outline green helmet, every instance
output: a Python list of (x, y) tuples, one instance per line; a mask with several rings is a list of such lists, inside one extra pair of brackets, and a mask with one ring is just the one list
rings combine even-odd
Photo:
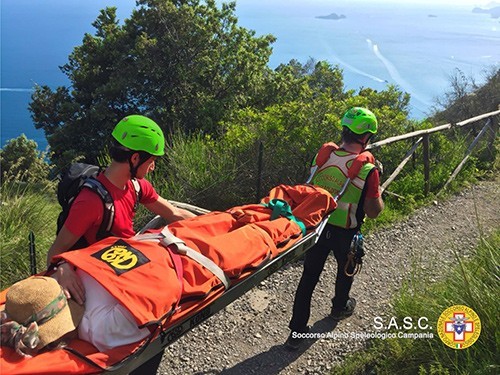
[(113, 138), (124, 147), (134, 151), (144, 151), (156, 156), (160, 156), (164, 154), (165, 139), (161, 129), (153, 120), (141, 115), (129, 115), (121, 120), (115, 127), (112, 133)]
[(363, 134), (369, 132), (373, 134), (377, 134), (377, 127), (378, 123), (376, 118), (374, 114), (369, 110), (365, 108), (359, 107), (353, 107), (346, 112), (341, 121), (341, 125), (347, 127), (353, 132), (357, 134)]

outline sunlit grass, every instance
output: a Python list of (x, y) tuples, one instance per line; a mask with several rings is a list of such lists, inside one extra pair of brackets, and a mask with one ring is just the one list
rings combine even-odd
[(454, 305), (464, 305), (473, 309), (480, 317), (482, 328), (478, 341), (468, 348), (461, 350), (450, 349), (441, 341), (436, 330), (433, 339), (388, 339), (371, 341), (368, 348), (347, 358), (343, 365), (334, 370), (334, 374), (433, 374), (437, 375), (456, 374), (497, 374), (499, 370), (498, 351), (500, 336), (497, 329), (500, 313), (500, 304), (498, 300), (498, 292), (500, 285), (500, 229), (489, 238), (482, 241), (471, 259), (465, 260), (456, 255), (456, 266), (447, 273), (444, 280), (438, 283), (433, 283), (416, 270), (417, 275), (409, 280), (395, 300), (393, 315), (399, 319), (409, 316), (417, 317), (424, 316), (431, 322), (436, 322), (443, 311)]
[(46, 266), (46, 254), (48, 249), (55, 237), (56, 221), (60, 208), (56, 201), (54, 188), (50, 184), (42, 186), (32, 183), (4, 182), (1, 187), (0, 234), (1, 238), (0, 277), (1, 288), (3, 289), (15, 282), (30, 275), (29, 234), (33, 232), (35, 240), (37, 272), (41, 272)]

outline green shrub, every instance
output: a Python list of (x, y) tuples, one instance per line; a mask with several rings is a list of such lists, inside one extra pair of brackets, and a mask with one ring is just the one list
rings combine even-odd
[(46, 154), (37, 150), (38, 145), (35, 141), (27, 139), (28, 138), (23, 134), (16, 138), (9, 140), (3, 149), (0, 150), (0, 163), (1, 179), (2, 183), (13, 180), (31, 183), (43, 181), (48, 178), (49, 166), (45, 160)]

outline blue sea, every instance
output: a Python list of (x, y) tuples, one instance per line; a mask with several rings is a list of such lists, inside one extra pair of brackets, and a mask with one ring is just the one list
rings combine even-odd
[[(411, 95), (411, 117), (418, 119), (425, 118), (435, 103), (435, 98), (443, 95), (450, 86), (449, 76), (458, 68), (467, 76), (474, 77), (478, 83), (484, 82), (484, 70), (500, 64), (500, 19), (494, 19), (488, 14), (471, 12), (475, 5), (487, 8), (486, 3), (479, 1), (451, 1), (399, 0), (386, 1), (380, 0), (237, 0), (236, 12), (240, 26), (254, 30), (257, 35), (272, 34), (277, 37), (269, 64), (273, 68), (292, 59), (305, 63), (310, 58), (327, 61), (343, 69), (345, 89), (373, 88), (381, 91), (389, 84), (395, 84)], [(84, 34), (94, 32), (91, 24), (104, 6), (116, 6), (119, 20), (127, 19), (135, 5), (135, 0), (1, 0), (1, 145), (23, 133), (38, 143), (40, 149), (45, 149), (47, 145), (43, 132), (35, 129), (28, 110), (32, 89), (37, 84), (56, 87), (70, 83), (58, 67), (65, 64), (73, 48), (81, 44)], [(333, 14), (346, 16), (338, 20), (316, 18)]]

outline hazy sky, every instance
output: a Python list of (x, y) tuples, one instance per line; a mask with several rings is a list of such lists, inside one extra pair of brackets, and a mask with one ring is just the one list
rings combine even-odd
[[(488, 6), (500, 6), (500, 0), (351, 0), (348, 2), (356, 3), (369, 2), (378, 3), (376, 2), (397, 3), (404, 4), (413, 3), (430, 4), (463, 5), (480, 6), (484, 7)], [(230, 1), (236, 1), (237, 4), (245, 2), (246, 3), (251, 1), (254, 2), (263, 2), (275, 1), (277, 2), (285, 0), (217, 0), (216, 3), (226, 3)], [(296, 3), (306, 3), (309, 1), (317, 2), (321, 2), (325, 3), (329, 1), (334, 5), (337, 1), (335, 0), (287, 0), (286, 2), (291, 4)]]
[[(494, 2), (491, 0), (379, 0), (380, 2), (395, 3), (413, 3), (428, 4), (432, 4), (436, 5), (436, 4), (459, 5), (484, 6)], [(497, 0), (497, 5), (500, 4)]]
[[(302, 5), (310, 3), (321, 3), (326, 4), (330, 3), (334, 6), (342, 3), (359, 4), (361, 7), (363, 3), (370, 3), (377, 4), (375, 3), (400, 4), (408, 4), (412, 3), (417, 4), (427, 4), (439, 7), (443, 6), (458, 7), (475, 7), (490, 8), (494, 6), (500, 6), (500, 0), (339, 0), (263, 0), (235, 0), (238, 8), (238, 4), (242, 5), (245, 4), (266, 4), (270, 2), (286, 4), (288, 6), (293, 6), (294, 4), (298, 4)], [(226, 3), (233, 0), (216, 0), (217, 4)]]
[(493, 2), (490, 0), (386, 0), (388, 2), (412, 3), (433, 4), (440, 4), (471, 5), (483, 6)]
[[(351, 2), (360, 2), (358, 3), (367, 2), (377, 2), (396, 3), (405, 4), (412, 3), (429, 4), (436, 5), (440, 4), (453, 6), (454, 5), (465, 6), (463, 5), (472, 6), (479, 6), (483, 7), (492, 6), (500, 6), (500, 0), (351, 0)], [(304, 4), (305, 0), (290, 0), (291, 3), (296, 2)], [(236, 0), (237, 3), (248, 0)], [(226, 2), (229, 0), (221, 0), (217, 2)], [(335, 2), (332, 0), (333, 5)]]
[[(458, 5), (458, 4), (462, 5), (483, 6), (487, 5), (487, 4), (493, 2), (491, 1), (485, 0), (487, 1), (475, 0), (410, 0), (406, 1), (400, 1), (403, 2), (419, 3), (424, 4), (447, 4), (454, 5), (452, 4)], [(400, 2), (396, 0), (392, 1), (398, 2)]]

